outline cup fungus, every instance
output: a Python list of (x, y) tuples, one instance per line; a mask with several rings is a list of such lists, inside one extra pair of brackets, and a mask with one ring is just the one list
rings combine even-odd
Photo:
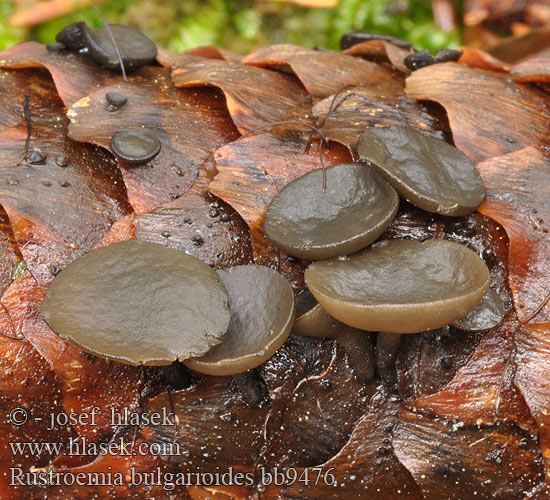
[(229, 298), (229, 309), (231, 318), (227, 332), (221, 343), (202, 356), (184, 360), (184, 364), (193, 370), (212, 375), (230, 375), (248, 371), (256, 367), (271, 357), (280, 347), (289, 335), (295, 316), (295, 305), (293, 291), (289, 283), (283, 276), (273, 269), (256, 265), (245, 265), (217, 271), (221, 281), (226, 288)]
[(134, 131), (122, 130), (115, 133), (112, 137), (110, 143), (111, 150), (116, 157), (125, 163), (136, 166), (145, 164), (152, 160), (160, 151), (161, 145), (159, 140), (140, 131)]
[[(113, 24), (96, 29), (90, 28), (83, 22), (77, 22), (68, 26), (57, 34), (56, 41), (62, 44), (67, 50), (76, 51), (85, 49), (89, 55), (97, 64), (108, 69), (122, 71), (120, 64), (121, 59), (125, 72), (132, 72), (154, 61), (157, 54), (157, 47), (147, 36), (137, 29), (130, 26)], [(113, 43), (113, 38), (117, 44)]]
[(427, 211), (452, 216), (461, 216), (471, 213), (481, 204), (485, 195), (484, 184), (474, 165), (466, 155), (453, 146), (439, 139), (425, 135), (413, 128), (401, 126), (375, 127), (365, 131), (361, 137), (357, 150), (361, 159), (370, 163), (388, 182), (394, 186), (402, 197), (416, 206)]
[(109, 105), (108, 110), (117, 110), (126, 104), (128, 99), (125, 95), (120, 93), (114, 92), (107, 92), (105, 96), (107, 101)]
[(460, 244), (444, 240), (429, 240), (425, 242), (406, 240), (390, 240), (348, 258), (315, 262), (305, 271), (305, 280), (308, 287), (324, 309), (333, 317), (353, 327), (365, 330), (398, 333), (416, 333), (442, 327), (464, 316), (481, 303), (489, 287), (489, 270), (483, 261), (476, 253)]
[(300, 335), (314, 337), (326, 337), (335, 339), (346, 351), (356, 377), (362, 383), (366, 382), (374, 376), (373, 353), (373, 348), (369, 332), (351, 327), (339, 321), (328, 314), (315, 299), (310, 291), (306, 290), (297, 297), (297, 306), (302, 303), (303, 307), (297, 308), (297, 316), (292, 331)]
[(227, 294), (215, 271), (201, 261), (185, 253), (148, 242), (129, 240), (94, 250), (73, 262), (56, 276), (50, 285), (42, 305), (43, 318), (58, 335), (92, 354), (130, 364), (165, 365), (174, 361), (202, 355), (220, 342), (227, 329), (230, 319)]
[(474, 309), (464, 317), (453, 322), (451, 326), (462, 330), (473, 331), (483, 331), (494, 327), (501, 323), (505, 314), (505, 309), (504, 304), (501, 298), (493, 289), (489, 289), (482, 302)]
[(393, 370), (395, 358), (401, 342), (401, 334), (397, 333), (383, 332), (379, 332), (376, 336), (376, 346), (374, 360), (377, 374), (387, 383), (391, 386), (395, 381), (395, 370)]
[(323, 190), (323, 170), (314, 170), (286, 185), (273, 199), (267, 209), (263, 227), (267, 237), (287, 253), (305, 259), (323, 259), (356, 252), (375, 241), (389, 225), (396, 215), (399, 203), (399, 197), (396, 191), (382, 178), (367, 165), (354, 163), (336, 165), (326, 170), (326, 190)]

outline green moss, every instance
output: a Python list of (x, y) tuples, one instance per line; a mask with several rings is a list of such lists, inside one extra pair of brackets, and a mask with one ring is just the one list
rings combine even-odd
[[(410, 41), (418, 48), (427, 48), (434, 52), (439, 48), (457, 46), (460, 42), (459, 32), (446, 33), (439, 29), (433, 21), (430, 0), (340, 0), (338, 7), (327, 9), (313, 9), (280, 2), (257, 2), (221, 0), (187, 0), (183, 2), (173, 2), (169, 0), (118, 0), (101, 4), (102, 12), (109, 22), (125, 23), (140, 28), (158, 44), (174, 51), (182, 51), (195, 46), (216, 44), (244, 54), (260, 46), (277, 43), (293, 43), (311, 47), (316, 45), (337, 50), (341, 34), (352, 31), (363, 31), (392, 35)], [(83, 21), (94, 27), (102, 26), (102, 19), (93, 8), (89, 7), (58, 18), (29, 30), (17, 29), (8, 26), (7, 22), (12, 12), (12, 1), (0, 0), (0, 12), (4, 21), (0, 21), (0, 46), (6, 47), (25, 39), (33, 39), (46, 43), (53, 42), (57, 33), (64, 27), (72, 22)]]

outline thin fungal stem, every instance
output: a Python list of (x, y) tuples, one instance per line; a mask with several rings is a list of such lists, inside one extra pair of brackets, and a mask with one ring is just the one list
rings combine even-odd
[(125, 82), (128, 82), (125, 69), (120, 51), (112, 30), (111, 30), (107, 21), (102, 13), (98, 7), (94, 4), (91, 4), (98, 13), (102, 19), (105, 27), (110, 36), (111, 39), (118, 58), (121, 69), (122, 74)]
[(16, 163), (12, 165), (14, 167), (19, 165), (26, 159), (29, 149), (32, 130), (31, 116), (30, 111), (29, 100), (29, 96), (25, 94), (23, 105), (23, 112), (26, 123), (27, 128), (27, 132), (24, 149), (23, 153), (21, 157)]

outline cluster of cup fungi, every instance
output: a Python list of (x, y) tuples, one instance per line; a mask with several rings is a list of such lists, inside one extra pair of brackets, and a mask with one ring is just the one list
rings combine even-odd
[[(282, 346), (291, 331), (299, 335), (335, 338), (345, 348), (357, 379), (364, 381), (389, 371), (402, 334), (413, 334), (452, 325), (465, 331), (483, 331), (502, 322), (505, 308), (497, 293), (491, 290), (489, 270), (483, 260), (468, 247), (448, 240), (378, 240), (397, 215), (400, 197), (422, 210), (448, 216), (464, 216), (474, 211), (485, 198), (484, 184), (471, 160), (452, 145), (406, 126), (371, 127), (362, 134), (357, 150), (360, 161), (314, 170), (286, 185), (270, 202), (264, 220), (264, 233), (281, 251), (312, 262), (305, 272), (306, 290), (296, 296), (286, 278), (274, 269), (253, 264), (215, 271), (199, 259), (180, 251), (144, 241), (129, 240), (96, 249), (74, 261), (52, 280), (42, 306), (44, 319), (56, 333), (89, 353), (129, 364), (168, 365), (181, 362), (193, 371), (214, 375), (233, 375), (247, 404), (260, 404), (262, 399), (246, 391), (247, 376)], [(81, 22), (63, 29), (51, 50), (86, 50), (100, 65), (117, 70), (134, 70), (155, 58), (154, 44), (133, 28), (111, 25), (94, 31)], [(141, 133), (119, 132), (110, 140), (113, 153), (122, 161), (136, 166), (148, 162), (160, 151), (160, 142)], [(107, 103), (115, 108), (125, 105), (125, 96), (109, 95)], [(368, 332), (378, 332), (374, 359), (368, 339)]]

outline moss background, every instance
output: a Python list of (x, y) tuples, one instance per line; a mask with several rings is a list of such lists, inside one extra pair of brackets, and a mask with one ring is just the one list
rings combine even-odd
[[(97, 4), (109, 22), (130, 24), (139, 28), (161, 46), (176, 52), (200, 45), (218, 45), (244, 54), (258, 47), (275, 43), (293, 43), (309, 47), (320, 46), (337, 50), (340, 37), (345, 32), (362, 31), (393, 35), (411, 42), (418, 48), (427, 48), (433, 51), (443, 47), (453, 47), (461, 44), (459, 31), (448, 33), (439, 29), (433, 19), (430, 0), (341, 0), (336, 8), (307, 8), (284, 2), (211, 0), (116, 0)], [(31, 39), (47, 43), (53, 42), (57, 32), (70, 23), (85, 20), (90, 26), (97, 27), (102, 26), (102, 19), (92, 6), (86, 7), (32, 28), (17, 28), (9, 25), (9, 19), (14, 10), (13, 0), (0, 0), (0, 48), (5, 48), (18, 42)], [(457, 3), (457, 12), (461, 6)]]

